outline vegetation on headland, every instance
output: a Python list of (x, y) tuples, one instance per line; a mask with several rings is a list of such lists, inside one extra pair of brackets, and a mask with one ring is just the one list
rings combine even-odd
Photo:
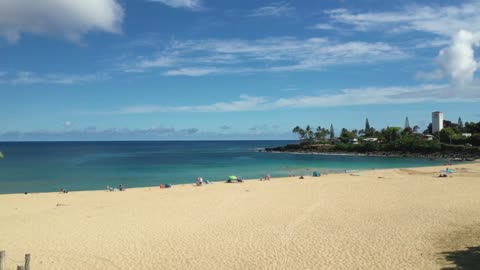
[(480, 123), (466, 122), (464, 125), (460, 117), (457, 123), (445, 120), (443, 129), (439, 132), (432, 133), (432, 125), (430, 124), (426, 130), (421, 133), (418, 126), (410, 127), (407, 117), (405, 123), (405, 127), (388, 127), (378, 130), (371, 126), (367, 118), (365, 128), (361, 130), (349, 130), (345, 128), (342, 129), (340, 134), (337, 138), (334, 133), (333, 125), (328, 129), (319, 126), (315, 129), (308, 125), (306, 128), (296, 127), (291, 131), (299, 137), (299, 143), (275, 148), (267, 148), (266, 151), (325, 153), (354, 153), (378, 155), (391, 155), (420, 156), (436, 158), (442, 157), (467, 159), (480, 157)]

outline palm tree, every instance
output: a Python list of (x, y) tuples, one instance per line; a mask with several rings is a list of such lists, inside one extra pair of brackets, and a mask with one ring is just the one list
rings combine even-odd
[(330, 133), (327, 129), (323, 128), (320, 126), (318, 126), (316, 131), (315, 133), (315, 137), (317, 141), (321, 141), (325, 139), (326, 136)]
[(305, 127), (306, 139), (310, 142), (312, 141), (314, 137), (314, 133), (310, 126), (311, 125), (307, 125), (306, 129)]
[(296, 136), (298, 136), (300, 140), (305, 140), (305, 136), (306, 134), (305, 130), (300, 127), (301, 126), (297, 126), (291, 131), (296, 134), (298, 135)]

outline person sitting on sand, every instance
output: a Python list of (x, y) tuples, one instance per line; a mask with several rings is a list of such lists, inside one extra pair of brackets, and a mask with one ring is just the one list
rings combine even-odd
[(120, 184), (118, 189), (120, 190), (118, 191), (125, 191), (123, 184)]
[(240, 177), (237, 177), (237, 182), (242, 183), (243, 181), (244, 180)]
[(203, 178), (201, 177), (197, 177), (196, 185), (199, 186), (201, 186), (203, 183)]
[(298, 178), (300, 179), (304, 179), (304, 176), (303, 175)]

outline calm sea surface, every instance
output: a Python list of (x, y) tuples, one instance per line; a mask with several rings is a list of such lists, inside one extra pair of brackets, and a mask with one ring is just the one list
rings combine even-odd
[(140, 142), (0, 142), (0, 150), (6, 157), (0, 161), (0, 193), (40, 192), (55, 191), (64, 188), (71, 190), (83, 190), (104, 189), (107, 185), (116, 186), (121, 183), (128, 187), (156, 186), (161, 183), (181, 184), (194, 182), (198, 175), (211, 180), (222, 180), (231, 174), (250, 179), (257, 179), (269, 173), (274, 177), (285, 176), (291, 173), (310, 175), (312, 171), (333, 172), (348, 170), (360, 170), (376, 168), (394, 168), (441, 165), (442, 161), (433, 161), (425, 159), (323, 155), (309, 155), (255, 152), (255, 148), (260, 148), (284, 145), (289, 141), (185, 141), (179, 142), (161, 141)]

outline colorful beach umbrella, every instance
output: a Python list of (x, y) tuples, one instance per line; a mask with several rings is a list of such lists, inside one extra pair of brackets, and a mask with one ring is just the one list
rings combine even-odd
[(229, 180), (237, 180), (237, 176), (229, 176)]

